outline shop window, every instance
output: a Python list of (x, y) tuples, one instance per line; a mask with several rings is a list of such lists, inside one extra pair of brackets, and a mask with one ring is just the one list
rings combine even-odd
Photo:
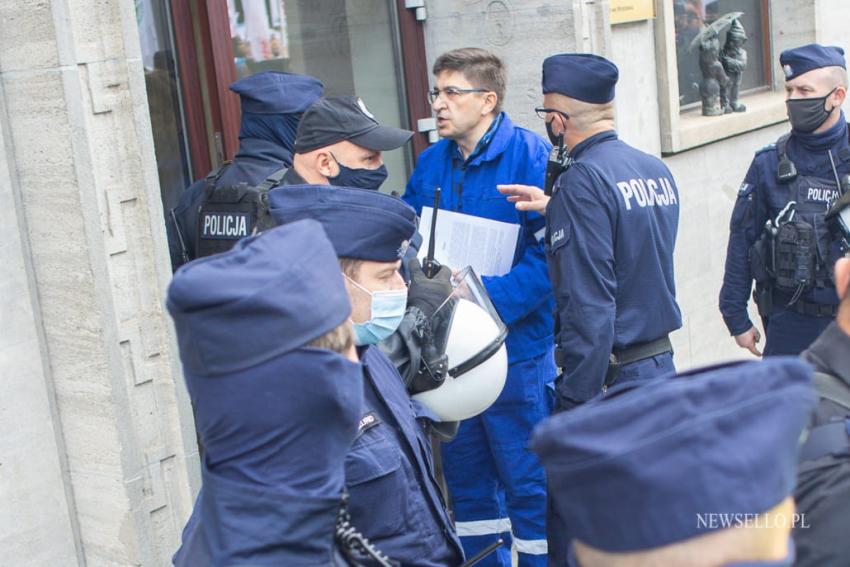
[(700, 39), (717, 32), (720, 47), (724, 45), (730, 29), (728, 23), (731, 16), (737, 12), (743, 13), (738, 19), (746, 33), (747, 39), (744, 45), (747, 55), (747, 65), (742, 74), (741, 91), (743, 96), (759, 90), (766, 90), (771, 84), (769, 13), (767, 0), (674, 0), (674, 25), (678, 79), (678, 97), (680, 110), (685, 111), (697, 107), (700, 100), (699, 84), (702, 76), (700, 69)]

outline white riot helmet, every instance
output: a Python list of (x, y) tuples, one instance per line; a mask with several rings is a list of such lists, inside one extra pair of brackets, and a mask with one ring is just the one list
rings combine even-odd
[(435, 335), (435, 342), (444, 344), (449, 368), (445, 381), (437, 388), (411, 396), (424, 405), (444, 421), (457, 421), (470, 418), (486, 410), (500, 395), (506, 381), (508, 365), (506, 348), (504, 342), (507, 335), (507, 329), (495, 310), (482, 283), (471, 267), (466, 267), (453, 282), (455, 290), (433, 315), (430, 322)]

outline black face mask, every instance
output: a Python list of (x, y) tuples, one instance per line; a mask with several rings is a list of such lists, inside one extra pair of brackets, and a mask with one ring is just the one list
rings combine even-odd
[(556, 147), (561, 147), (563, 144), (563, 132), (556, 135), (553, 130), (552, 125), (554, 119), (546, 122), (545, 121), (545, 126), (547, 134), (551, 144)]
[(355, 169), (347, 167), (338, 161), (334, 156), (339, 168), (338, 175), (329, 179), (330, 185), (374, 190), (378, 190), (388, 176), (387, 166), (383, 165), (376, 169), (371, 169), (361, 168)]
[(545, 174), (544, 191), (544, 195), (551, 196), (554, 192), (554, 186), (557, 179), (569, 166), (569, 160), (563, 140), (564, 136), (563, 132), (556, 135), (553, 130), (552, 125), (552, 120), (545, 123), (547, 134), (553, 146), (547, 165)]
[(790, 99), (786, 100), (787, 113), (793, 130), (802, 133), (811, 133), (823, 124), (831, 114), (835, 107), (826, 110), (825, 105), (826, 99), (837, 89), (834, 89), (823, 97)]

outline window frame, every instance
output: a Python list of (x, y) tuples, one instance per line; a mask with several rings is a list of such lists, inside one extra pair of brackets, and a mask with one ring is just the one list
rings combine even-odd
[(661, 125), (661, 150), (663, 155), (670, 155), (771, 125), (787, 120), (783, 92), (776, 83), (775, 67), (776, 39), (777, 30), (773, 24), (772, 6), (770, 0), (761, 0), (762, 14), (762, 37), (766, 39), (763, 51), (766, 86), (751, 89), (742, 94), (742, 100), (747, 106), (747, 112), (706, 117), (702, 116), (698, 108), (688, 105), (683, 108), (679, 105), (678, 65), (675, 41), (674, 10), (673, 2), (666, 0), (657, 0), (656, 5), (655, 35), (658, 90)]

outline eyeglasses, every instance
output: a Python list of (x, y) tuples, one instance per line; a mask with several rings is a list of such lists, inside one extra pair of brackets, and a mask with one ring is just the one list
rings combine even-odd
[(486, 89), (474, 88), (467, 89), (454, 87), (448, 87), (443, 89), (435, 88), (429, 91), (428, 92), (428, 97), (431, 104), (432, 104), (439, 98), (441, 94), (445, 96), (447, 100), (453, 100), (461, 95), (471, 93), (482, 93), (491, 92)]
[(548, 114), (553, 113), (561, 115), (565, 120), (570, 118), (568, 114), (560, 110), (543, 107), (536, 107), (534, 110), (538, 117), (544, 120), (547, 118)]

